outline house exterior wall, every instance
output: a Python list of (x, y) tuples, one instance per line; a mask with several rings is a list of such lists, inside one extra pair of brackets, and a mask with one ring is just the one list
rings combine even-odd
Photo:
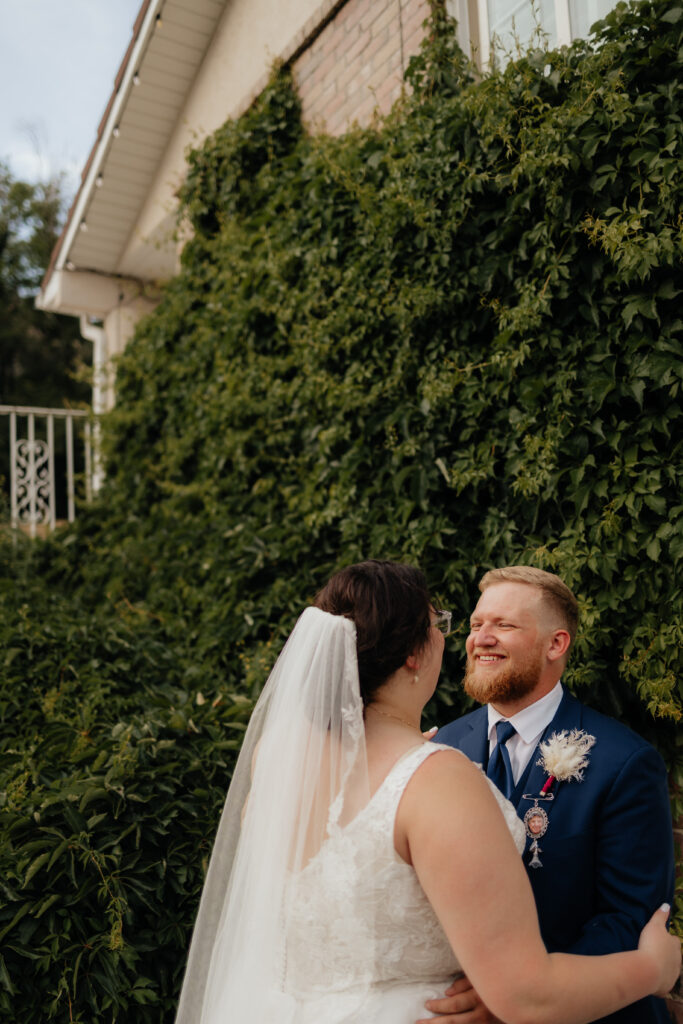
[(302, 102), (304, 119), (311, 130), (325, 131), (334, 135), (342, 134), (354, 123), (367, 126), (375, 111), (386, 113), (401, 93), (404, 71), (411, 56), (418, 52), (424, 33), (423, 24), (429, 13), (428, 0), (349, 0), (310, 43), (292, 65)]
[[(165, 3), (163, 19), (154, 26), (161, 42), (182, 60), (183, 26), (187, 25), (187, 46), (197, 51), (198, 28), (216, 22), (212, 36), (205, 27), (203, 35), (210, 40), (146, 191), (121, 254), (112, 254), (111, 273), (93, 274), (78, 266), (58, 268), (49, 280), (42, 296), (46, 308), (101, 321), (103, 334), (98, 343), (98, 373), (94, 385), (94, 405), (100, 410), (111, 407), (115, 401), (113, 359), (127, 346), (141, 315), (153, 308), (157, 285), (177, 272), (182, 241), (176, 234), (177, 191), (185, 176), (187, 148), (198, 145), (227, 119), (241, 115), (265, 88), (275, 59), (291, 65), (302, 100), (304, 121), (310, 130), (339, 135), (354, 124), (369, 125), (375, 112), (386, 113), (400, 94), (408, 61), (419, 49), (430, 0), (290, 0), (286, 5), (268, 0), (202, 0), (190, 9), (186, 3)], [(159, 19), (157, 0), (147, 0), (139, 18)], [(145, 89), (144, 45), (139, 58), (141, 89)], [(477, 0), (449, 0), (450, 6), (471, 3)], [(144, 141), (139, 143), (144, 156)]]
[(177, 247), (171, 239), (175, 225), (176, 193), (185, 173), (185, 153), (189, 145), (197, 145), (229, 117), (240, 116), (264, 88), (275, 58), (292, 63), (302, 100), (305, 122), (312, 129), (341, 135), (353, 123), (368, 124), (376, 107), (385, 114), (400, 93), (404, 67), (417, 50), (424, 31), (422, 25), (429, 12), (428, 0), (323, 0), (297, 0), (287, 4), (273, 4), (271, 0), (234, 0), (228, 3), (193, 86), (119, 266), (120, 274), (138, 279), (167, 277), (177, 271)]
[(119, 272), (124, 276), (148, 278), (167, 277), (177, 271), (177, 248), (172, 241), (177, 203), (175, 194), (184, 177), (186, 167), (185, 156), (188, 147), (197, 145), (229, 118), (242, 112), (265, 83), (272, 62), (286, 50), (289, 42), (316, 14), (321, 0), (290, 0), (286, 3), (274, 3), (270, 0), (228, 0), (184, 105), (132, 234), (121, 258)]

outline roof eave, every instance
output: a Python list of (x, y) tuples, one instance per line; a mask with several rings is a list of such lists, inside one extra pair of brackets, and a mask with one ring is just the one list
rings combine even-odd
[(132, 31), (132, 37), (115, 79), (114, 87), (98, 127), (96, 140), (91, 150), (81, 175), (81, 183), (69, 211), (61, 233), (53, 250), (49, 264), (41, 285), (41, 295), (46, 294), (54, 270), (63, 270), (68, 262), (69, 249), (84, 219), (94, 188), (108, 149), (113, 129), (117, 123), (130, 91), (134, 87), (133, 78), (154, 29), (155, 20), (164, 0), (143, 0)]

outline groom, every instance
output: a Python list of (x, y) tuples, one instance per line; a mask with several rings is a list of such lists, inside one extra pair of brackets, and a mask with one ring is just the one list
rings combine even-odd
[[(661, 902), (671, 902), (673, 891), (673, 839), (664, 763), (655, 749), (625, 726), (581, 704), (559, 683), (577, 629), (578, 611), (575, 596), (557, 576), (535, 568), (514, 566), (486, 572), (479, 585), (481, 596), (471, 618), (464, 689), (484, 706), (442, 728), (434, 739), (459, 749), (487, 769), (487, 773), (512, 802), (527, 825), (527, 847), (524, 857), (537, 906), (543, 938), (550, 952), (601, 954), (636, 948), (640, 930)], [(464, 978), (454, 995), (426, 1004), (444, 1023), (491, 1019)], [(566, 753), (580, 757), (582, 736), (571, 738), (574, 729), (595, 739), (586, 753), (582, 776), (565, 777), (571, 768), (554, 765), (555, 781), (540, 762), (539, 744), (564, 732)], [(650, 997), (602, 1020), (604, 1024), (664, 1024), (671, 1021), (663, 1000)], [(479, 1012), (468, 1016), (474, 1000)]]

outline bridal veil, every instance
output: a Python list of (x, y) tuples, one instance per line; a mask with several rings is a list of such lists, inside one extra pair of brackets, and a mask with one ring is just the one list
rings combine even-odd
[(292, 880), (314, 859), (329, 836), (349, 823), (367, 804), (370, 798), (354, 624), (350, 619), (310, 607), (303, 612), (274, 667), (254, 710), (228, 793), (208, 871), (193, 937), (175, 1024), (221, 1024), (251, 1020), (281, 1024), (294, 1019), (297, 1004), (287, 985), (287, 900)]

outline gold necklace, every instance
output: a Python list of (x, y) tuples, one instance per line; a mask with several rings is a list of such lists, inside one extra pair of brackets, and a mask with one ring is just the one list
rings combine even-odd
[(420, 731), (418, 727), (397, 715), (383, 711), (373, 704), (368, 705), (368, 709), (371, 710), (380, 715), (387, 718), (393, 719), (410, 728), (416, 731)]

